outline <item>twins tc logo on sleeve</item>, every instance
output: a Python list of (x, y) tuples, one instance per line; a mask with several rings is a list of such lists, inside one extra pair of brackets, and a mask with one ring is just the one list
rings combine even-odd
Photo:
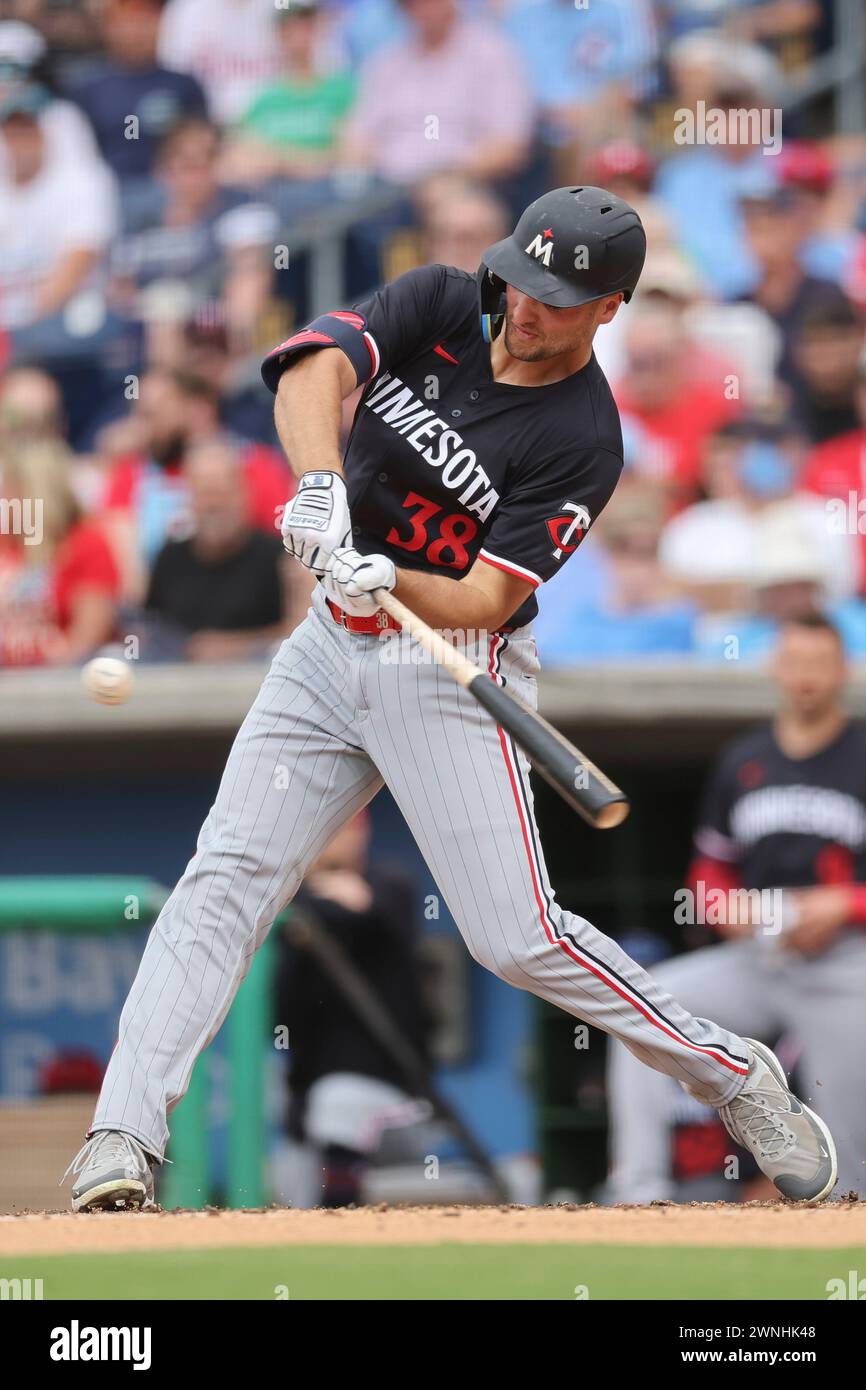
[(574, 551), (590, 527), (591, 517), (586, 507), (581, 504), (567, 502), (563, 504), (561, 513), (547, 521), (547, 528), (554, 545), (553, 556), (557, 561)]

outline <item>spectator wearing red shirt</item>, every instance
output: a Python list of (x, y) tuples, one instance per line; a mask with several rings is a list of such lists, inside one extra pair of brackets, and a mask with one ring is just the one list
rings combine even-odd
[(295, 483), (284, 461), (272, 448), (256, 443), (230, 439), (219, 420), (219, 394), (215, 384), (191, 373), (155, 367), (143, 378), (137, 403), (130, 417), (105, 431), (102, 444), (106, 453), (114, 456), (103, 499), (106, 518), (124, 573), (124, 590), (128, 597), (140, 597), (144, 586), (144, 574), (167, 539), (184, 539), (190, 532), (188, 488), (182, 468), (191, 447), (218, 438), (238, 445), (250, 526), (273, 535), (277, 531), (284, 504), (294, 492)]
[(694, 500), (700, 484), (702, 456), (705, 444), (716, 431), (740, 412), (739, 402), (726, 391), (726, 366), (698, 349), (690, 341), (675, 310), (657, 303), (638, 310), (630, 321), (625, 347), (624, 372), (613, 389), (626, 433), (630, 430), (641, 439), (641, 448), (633, 455), (636, 472), (664, 487), (674, 507)]
[(806, 460), (801, 486), (828, 500), (827, 522), (828, 529), (856, 536), (860, 554), (861, 594), (866, 588), (866, 347), (859, 357), (855, 403), (860, 422), (859, 428), (830, 439), (816, 447)]
[(120, 577), (110, 547), (98, 527), (84, 516), (72, 486), (70, 455), (63, 444), (46, 442), (28, 445), (0, 458), (0, 490), (3, 506), (0, 515), (0, 666), (63, 665), (83, 661), (113, 636)]

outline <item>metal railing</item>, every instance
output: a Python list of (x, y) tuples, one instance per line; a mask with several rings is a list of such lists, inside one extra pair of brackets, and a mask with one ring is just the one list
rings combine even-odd
[(785, 96), (787, 110), (800, 108), (816, 97), (828, 92), (833, 92), (834, 123), (839, 134), (862, 134), (866, 129), (866, 8), (863, 0), (835, 0), (834, 22), (835, 40), (833, 48), (813, 59), (788, 85)]
[(363, 183), (369, 183), (365, 175), (353, 184), (349, 173), (335, 180), (333, 202), (323, 209), (302, 216), (281, 228), (282, 244), (286, 247), (290, 260), (301, 253), (308, 256), (307, 278), (309, 317), (314, 318), (345, 301), (345, 239), (350, 230), (357, 224), (389, 211), (405, 198), (405, 190), (380, 184), (363, 189)]

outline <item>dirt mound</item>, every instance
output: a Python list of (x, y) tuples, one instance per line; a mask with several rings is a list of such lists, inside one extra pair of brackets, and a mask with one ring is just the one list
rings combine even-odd
[(661, 1203), (646, 1207), (376, 1207), (354, 1210), (167, 1211), (27, 1214), (0, 1217), (0, 1256), (232, 1247), (327, 1245), (379, 1245), (519, 1243), (632, 1244), (781, 1247), (866, 1247), (866, 1203), (843, 1201), (825, 1205), (774, 1203), (676, 1205)]

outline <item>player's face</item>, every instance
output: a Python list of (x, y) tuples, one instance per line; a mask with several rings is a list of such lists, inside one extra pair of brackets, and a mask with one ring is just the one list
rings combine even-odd
[(563, 310), (539, 302), (509, 284), (506, 289), (506, 318), (504, 334), (506, 348), (511, 356), (526, 362), (539, 361), (588, 348), (599, 325), (612, 319), (622, 299), (621, 294)]
[(832, 632), (790, 624), (784, 628), (775, 657), (774, 676), (782, 694), (785, 707), (807, 718), (816, 718), (829, 711), (838, 701), (846, 680), (846, 664), (842, 646)]

